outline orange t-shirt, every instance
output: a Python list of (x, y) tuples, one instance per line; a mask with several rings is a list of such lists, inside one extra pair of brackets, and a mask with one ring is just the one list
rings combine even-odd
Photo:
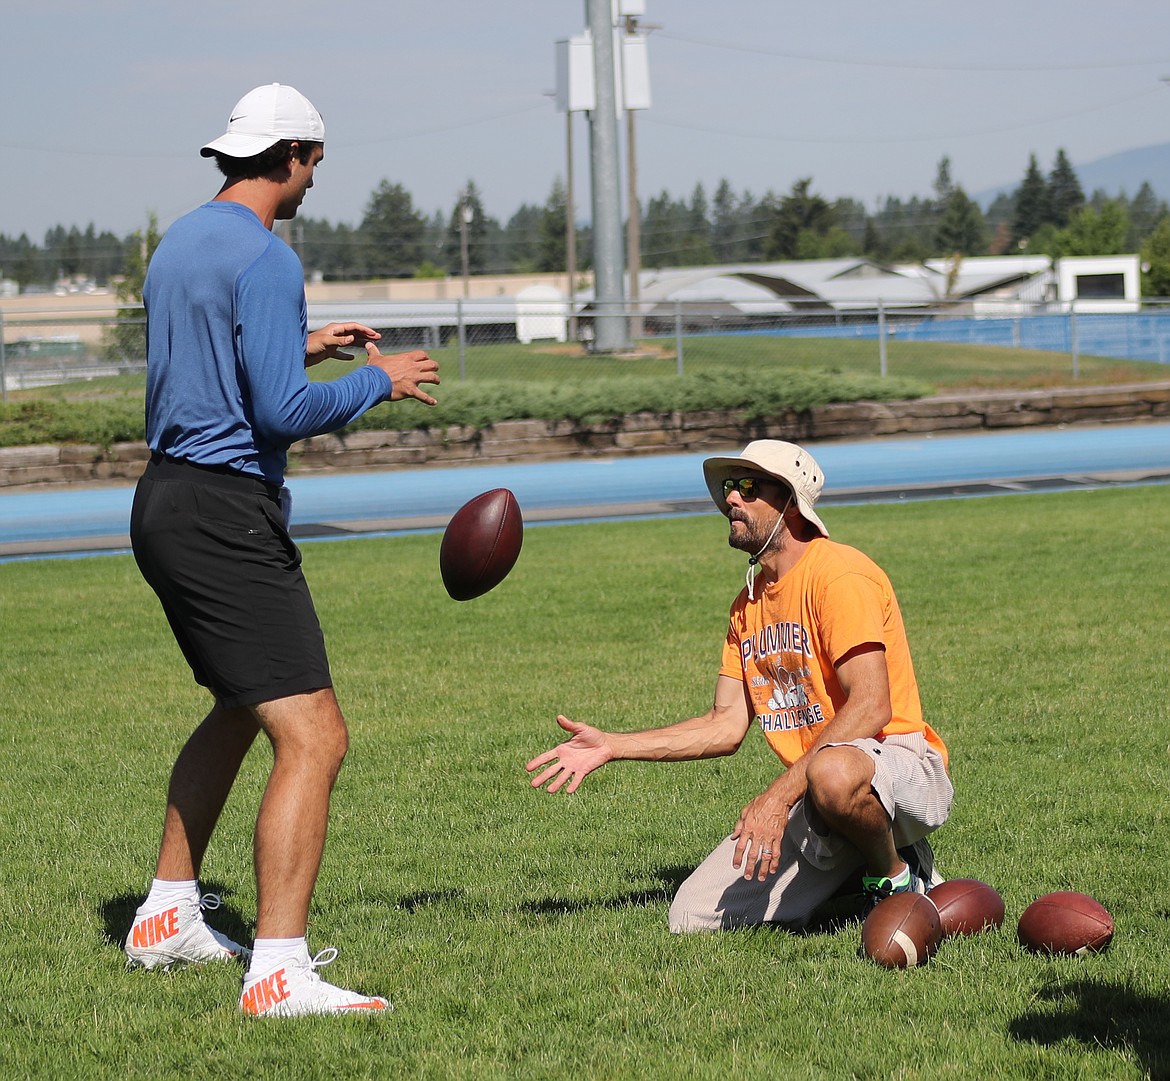
[(795, 567), (765, 590), (761, 579), (756, 585), (756, 599), (750, 602), (745, 588), (731, 606), (729, 631), (722, 654), (721, 674), (743, 680), (753, 711), (770, 745), (785, 764), (790, 766), (813, 744), (847, 698), (836, 675), (836, 664), (858, 646), (875, 643), (885, 648), (893, 718), (878, 736), (920, 732), (946, 759), (948, 750), (924, 719), (901, 612), (888, 577), (873, 561), (856, 549), (824, 538), (813, 540)]

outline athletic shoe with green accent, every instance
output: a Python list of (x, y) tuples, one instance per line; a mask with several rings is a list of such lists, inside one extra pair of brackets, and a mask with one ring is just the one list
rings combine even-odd
[(912, 873), (923, 881), (928, 890), (946, 880), (936, 868), (935, 857), (931, 844), (927, 838), (922, 838), (910, 845), (897, 849), (898, 856), (907, 863)]
[(129, 966), (149, 969), (250, 958), (249, 950), (209, 927), (203, 917), (203, 912), (218, 909), (223, 902), (216, 894), (203, 894), (198, 901), (188, 899), (160, 909), (147, 910), (144, 905), (138, 909), (124, 946)]
[(240, 1009), (246, 1015), (283, 1017), (388, 1011), (393, 1008), (386, 998), (364, 995), (338, 987), (322, 980), (315, 970), (332, 962), (337, 957), (337, 949), (329, 947), (308, 961), (287, 961), (268, 973), (255, 975), (250, 971), (246, 976), (240, 1000)]
[(895, 894), (912, 892), (925, 895), (927, 891), (926, 883), (907, 866), (906, 871), (897, 878), (863, 876), (862, 882), (863, 890), (863, 916), (868, 915), (873, 908), (883, 900)]

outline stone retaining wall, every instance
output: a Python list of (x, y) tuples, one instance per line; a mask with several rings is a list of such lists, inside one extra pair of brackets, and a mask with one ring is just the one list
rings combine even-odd
[[(734, 449), (755, 438), (777, 438), (806, 442), (944, 431), (998, 430), (1048, 425), (1094, 424), (1170, 418), (1170, 383), (1117, 386), (951, 394), (906, 401), (835, 404), (758, 421), (745, 421), (740, 410), (691, 413), (637, 413), (613, 422), (592, 425), (528, 420), (502, 422), (487, 429), (453, 427), (431, 431), (362, 432), (316, 437), (294, 445), (289, 456), (289, 474), (337, 470), (456, 465), (579, 457)], [(135, 480), (148, 457), (144, 444), (128, 443), (111, 446), (53, 445), (0, 448), (0, 487), (33, 484)]]

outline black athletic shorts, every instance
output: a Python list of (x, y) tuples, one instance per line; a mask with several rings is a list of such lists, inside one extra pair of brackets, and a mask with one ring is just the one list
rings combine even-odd
[(154, 456), (139, 481), (133, 503), (130, 532), (134, 554), (142, 574), (158, 596), (177, 641), (198, 683), (208, 688), (225, 708), (249, 705), (332, 686), (323, 635), (301, 567), (301, 557), (285, 526), (280, 487), (238, 473), (212, 469)]

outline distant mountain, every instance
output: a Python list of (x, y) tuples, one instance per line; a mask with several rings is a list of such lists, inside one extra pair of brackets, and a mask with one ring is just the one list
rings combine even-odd
[[(1087, 198), (1098, 190), (1103, 190), (1108, 196), (1115, 196), (1123, 192), (1131, 199), (1147, 181), (1158, 197), (1170, 201), (1170, 142), (1121, 152), (1087, 163), (1072, 163)], [(973, 198), (985, 209), (1001, 193), (1009, 194), (1018, 187), (1023, 177), (1022, 172), (1020, 177), (999, 187), (976, 194)], [(1047, 176), (1048, 168), (1041, 164), (1041, 168)]]

